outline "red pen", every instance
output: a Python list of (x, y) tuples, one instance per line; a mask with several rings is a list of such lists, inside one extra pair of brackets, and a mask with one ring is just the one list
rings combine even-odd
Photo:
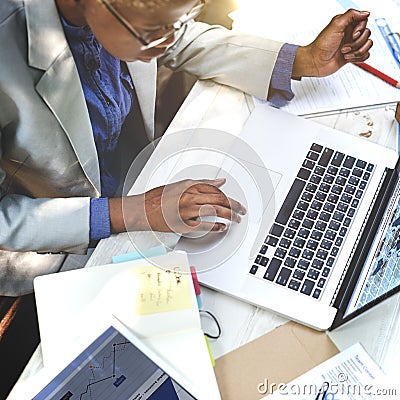
[(359, 63), (353, 63), (357, 66), (381, 79), (387, 83), (397, 88), (400, 88), (400, 82), (392, 78), (368, 64), (367, 64), (363, 62)]

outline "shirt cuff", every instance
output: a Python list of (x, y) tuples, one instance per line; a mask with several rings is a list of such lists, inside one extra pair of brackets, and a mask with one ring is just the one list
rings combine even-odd
[(295, 96), (291, 89), (291, 78), (295, 56), (299, 46), (286, 43), (280, 49), (271, 78), (268, 96), (269, 103), (273, 106), (279, 108), (283, 106)]
[(105, 238), (109, 237), (111, 233), (110, 230), (110, 222), (109, 213), (108, 198), (94, 198), (90, 200), (90, 241), (96, 241)]

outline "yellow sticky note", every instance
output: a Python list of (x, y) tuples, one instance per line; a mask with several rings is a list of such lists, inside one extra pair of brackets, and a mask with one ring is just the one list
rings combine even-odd
[(137, 284), (136, 286), (137, 290), (135, 313), (141, 315), (166, 312), (184, 309), (191, 308), (192, 304), (190, 290), (190, 283), (191, 275), (187, 273), (183, 273), (180, 267), (175, 267), (168, 269), (164, 269), (154, 266), (142, 267), (134, 268), (130, 271), (136, 276)]

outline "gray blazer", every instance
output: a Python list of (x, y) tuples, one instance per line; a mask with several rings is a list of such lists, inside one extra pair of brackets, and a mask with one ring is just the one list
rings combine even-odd
[[(89, 117), (77, 70), (60, 22), (54, 0), (0, 0), (0, 231), (0, 295), (15, 295), (32, 291), (32, 279), (38, 275), (58, 271), (65, 256), (58, 254), (37, 254), (59, 252), (85, 254), (89, 241), (89, 203), (91, 197), (98, 197), (101, 193), (98, 161)], [(194, 22), (188, 28), (182, 40), (169, 51), (162, 61), (168, 67), (189, 72), (201, 79), (213, 79), (220, 83), (230, 85), (262, 98), (267, 96), (270, 78), (281, 43), (258, 38), (248, 35), (238, 35), (224, 29)], [(135, 62), (127, 64), (134, 83), (148, 138), (153, 140), (157, 65), (155, 60), (149, 63)]]

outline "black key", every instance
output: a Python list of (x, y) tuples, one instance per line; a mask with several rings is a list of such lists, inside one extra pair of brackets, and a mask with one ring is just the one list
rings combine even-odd
[(309, 207), (309, 203), (308, 203), (304, 201), (300, 200), (298, 204), (297, 203), (297, 208), (303, 211), (306, 211), (308, 208)]
[(331, 230), (327, 230), (324, 237), (329, 240), (334, 240), (336, 236), (336, 232), (335, 232)]
[(363, 175), (362, 179), (365, 181), (369, 180), (369, 179), (371, 175), (371, 174), (367, 172), (366, 171)]
[(320, 166), (317, 166), (314, 171), (317, 175), (319, 175), (323, 176), (325, 172), (325, 168)]
[(289, 267), (292, 268), (295, 266), (296, 262), (296, 260), (290, 257), (287, 257), (285, 260), (284, 265)]
[(356, 208), (357, 208), (359, 204), (359, 200), (358, 199), (354, 199), (351, 203), (351, 207)]
[(265, 254), (268, 248), (268, 246), (264, 245), (263, 244), (259, 252), (261, 254)]
[(312, 193), (316, 193), (315, 192), (317, 189), (317, 185), (316, 185), (312, 183), (308, 183), (306, 187), (306, 190)]
[(356, 194), (355, 195), (356, 199), (361, 199), (362, 195), (363, 195), (363, 191), (361, 190), (357, 190)]
[(310, 181), (311, 182), (315, 184), (319, 184), (321, 180), (321, 177), (318, 175), (313, 174), (312, 176), (311, 174)]
[(312, 268), (319, 270), (321, 270), (323, 266), (324, 262), (323, 261), (319, 259), (314, 259), (316, 260), (313, 260), (312, 264)]
[(301, 228), (298, 233), (298, 235), (300, 238), (307, 239), (310, 233), (311, 232), (307, 229), (303, 228)]
[(336, 257), (339, 251), (339, 248), (337, 247), (333, 247), (331, 253), (332, 256), (335, 257)]
[(269, 259), (266, 257), (261, 257), (261, 260), (259, 264), (265, 267), (266, 266), (267, 266)]
[(341, 168), (339, 174), (340, 175), (346, 177), (348, 177), (350, 174), (350, 170), (346, 168)]
[(302, 259), (301, 258), (298, 264), (298, 268), (300, 268), (304, 270), (307, 270), (310, 264), (310, 262), (306, 260)]
[(328, 224), (322, 221), (317, 221), (316, 226), (315, 225), (316, 229), (317, 229), (321, 231), (324, 231), (326, 229), (327, 225)]
[(356, 189), (354, 186), (350, 185), (346, 185), (345, 190), (344, 188), (345, 193), (347, 193), (351, 195), (355, 193)]
[(300, 282), (296, 281), (292, 279), (289, 284), (288, 287), (293, 290), (298, 290), (300, 286)]
[(320, 240), (322, 236), (323, 235), (321, 231), (315, 230), (314, 230), (311, 235), (311, 238), (315, 240)]
[(290, 240), (286, 238), (282, 238), (280, 241), (279, 246), (283, 247), (283, 248), (287, 249), (289, 248), (291, 244), (291, 240)]
[(287, 228), (284, 233), (284, 236), (290, 239), (294, 238), (294, 237), (296, 233), (293, 229)]
[(340, 223), (334, 220), (330, 220), (332, 221), (329, 224), (329, 229), (336, 231), (338, 231), (340, 227)]
[(348, 208), (348, 204), (341, 202), (340, 201), (337, 207), (337, 210), (341, 212), (345, 212), (344, 213), (346, 212)]
[(327, 258), (328, 254), (328, 252), (326, 250), (320, 249), (317, 252), (316, 257), (318, 257), (320, 259), (325, 260)]
[(330, 273), (330, 269), (331, 268), (325, 267), (322, 272), (322, 276), (324, 277), (328, 277), (329, 273)]
[(323, 211), (324, 212), (321, 212), (319, 217), (321, 221), (328, 222), (330, 220), (331, 214)]
[(320, 190), (325, 193), (328, 193), (330, 191), (331, 187), (331, 185), (325, 183), (321, 183), (319, 187), (319, 191)]
[(326, 193), (322, 192), (317, 192), (316, 196), (315, 194), (315, 199), (319, 201), (325, 201), (326, 197)]
[(350, 169), (354, 166), (355, 160), (355, 158), (350, 156), (346, 156), (345, 160), (344, 161), (343, 166)]
[(359, 178), (355, 176), (351, 176), (349, 179), (349, 184), (356, 186), (359, 184), (360, 180)]
[(287, 251), (285, 249), (278, 247), (275, 252), (274, 254), (276, 257), (283, 258), (286, 256)]
[(274, 237), (270, 236), (268, 236), (265, 241), (264, 243), (268, 245), (274, 246), (275, 247), (277, 245), (278, 241), (278, 239)]
[(303, 284), (300, 291), (304, 294), (309, 295), (311, 294), (313, 287), (314, 289), (315, 282), (308, 279), (306, 279)]
[(339, 195), (341, 194), (343, 189), (342, 186), (337, 185), (333, 185), (332, 189), (332, 193)]
[(312, 228), (314, 224), (314, 222), (310, 219), (306, 218), (303, 222), (302, 225), (303, 227), (308, 229), (312, 229)]
[(323, 181), (324, 182), (328, 184), (332, 184), (334, 180), (334, 177), (332, 175), (328, 175), (328, 174), (324, 176)]
[(314, 280), (317, 280), (319, 276), (319, 271), (312, 269), (310, 269), (307, 274), (307, 277)]
[(344, 158), (344, 154), (339, 152), (335, 152), (335, 153), (332, 160), (331, 164), (337, 167), (339, 167), (341, 164)]
[(346, 182), (346, 179), (342, 176), (337, 176), (337, 177), (335, 181), (335, 182), (337, 185), (344, 186)]
[(339, 199), (339, 196), (335, 194), (330, 193), (327, 200), (328, 201), (332, 203), (336, 204)]
[(275, 224), (274, 223), (270, 230), (270, 234), (271, 234), (278, 237), (282, 235), (284, 228), (285, 227)]
[(320, 201), (314, 200), (311, 204), (311, 208), (316, 210), (319, 211), (322, 207), (322, 203)]
[(365, 161), (361, 160), (357, 160), (356, 165), (356, 167), (363, 169), (366, 167), (367, 163)]
[(305, 244), (306, 243), (304, 239), (300, 238), (296, 238), (293, 245), (299, 248), (303, 248)]
[(307, 158), (313, 161), (316, 161), (318, 159), (319, 155), (318, 153), (311, 151), (309, 151), (307, 155)]
[(307, 243), (306, 248), (307, 248), (311, 250), (316, 250), (316, 247), (317, 249), (319, 243), (318, 242), (313, 240), (309, 240)]
[(302, 280), (304, 278), (305, 274), (305, 272), (301, 270), (297, 269), (296, 269), (293, 274), (293, 278), (300, 280)]
[(329, 257), (326, 262), (326, 264), (328, 267), (332, 267), (334, 263), (335, 259), (333, 257)]
[(301, 168), (300, 167), (299, 173), (298, 171), (297, 177), (305, 180), (308, 180), (309, 176), (310, 176), (311, 172), (309, 169)]
[(344, 213), (337, 211), (336, 211), (333, 216), (333, 219), (340, 222), (344, 219)]
[(338, 168), (334, 166), (330, 165), (328, 168), (328, 173), (332, 175), (336, 175), (338, 172)]
[(299, 228), (300, 224), (301, 223), (297, 220), (293, 219), (291, 219), (288, 224), (290, 228), (295, 229), (295, 230)]
[(313, 220), (315, 220), (317, 218), (318, 214), (319, 213), (315, 210), (311, 209), (307, 212), (306, 217)]
[(289, 256), (294, 258), (298, 258), (300, 256), (301, 250), (297, 248), (292, 247), (289, 252)]
[(320, 278), (317, 284), (318, 287), (323, 288), (326, 282), (326, 279), (324, 278)]
[(293, 214), (293, 218), (295, 218), (299, 220), (302, 220), (304, 218), (305, 214), (303, 211), (296, 209)]
[(287, 268), (282, 268), (276, 280), (276, 284), (277, 283), (284, 286), (286, 285), (291, 274), (291, 270)]
[(321, 244), (321, 248), (326, 250), (330, 250), (332, 246), (332, 241), (324, 239), (325, 240), (322, 240)]
[(351, 223), (351, 218), (346, 217), (343, 222), (343, 224), (345, 227), (349, 227)]
[(311, 260), (314, 256), (314, 251), (308, 250), (309, 249), (304, 249), (302, 255), (303, 258), (307, 260)]
[(319, 153), (322, 151), (323, 148), (324, 147), (318, 144), (314, 143), (311, 146), (311, 150), (312, 150)]
[(353, 217), (355, 213), (355, 209), (354, 208), (350, 208), (347, 214), (349, 217)]
[(367, 169), (368, 172), (372, 172), (374, 168), (374, 165), (370, 163), (369, 163), (366, 169)]
[(359, 185), (359, 187), (362, 191), (363, 190), (366, 188), (367, 182), (365, 181), (361, 181)]
[(304, 160), (303, 164), (302, 164), (304, 168), (306, 168), (312, 170), (314, 168), (315, 164), (316, 163), (308, 159), (307, 159), (305, 160)]
[(280, 210), (276, 218), (276, 222), (285, 225), (288, 221), (298, 199), (301, 195), (301, 193), (305, 185), (305, 182), (301, 180), (296, 178), (293, 183)]
[(351, 202), (352, 196), (346, 193), (343, 193), (340, 199), (342, 202), (349, 203)]
[(339, 236), (335, 241), (335, 246), (341, 247), (340, 246), (342, 245), (343, 241), (343, 237)]
[(320, 297), (321, 291), (320, 289), (315, 289), (312, 296), (313, 298), (318, 299)]
[(253, 265), (250, 270), (249, 272), (251, 272), (249, 273), (255, 275), (258, 269), (258, 266), (257, 265)]
[(274, 258), (273, 257), (268, 268), (264, 275), (264, 279), (266, 279), (272, 281), (274, 280), (276, 276), (282, 261), (278, 259)]
[(260, 264), (261, 260), (261, 256), (262, 257), (259, 253), (256, 257), (255, 261), (253, 261), (257, 264)]
[(363, 174), (363, 170), (362, 170), (358, 168), (354, 168), (352, 172), (352, 176), (353, 175), (357, 177), (361, 177)]
[(333, 154), (333, 150), (328, 148), (325, 148), (318, 162), (319, 165), (326, 167), (329, 163), (331, 159)]
[(304, 192), (301, 197), (302, 200), (309, 202), (311, 201), (313, 196), (312, 195), (312, 194), (308, 192)]
[(347, 228), (346, 227), (342, 227), (339, 232), (339, 235), (344, 237), (345, 236), (347, 232)]

